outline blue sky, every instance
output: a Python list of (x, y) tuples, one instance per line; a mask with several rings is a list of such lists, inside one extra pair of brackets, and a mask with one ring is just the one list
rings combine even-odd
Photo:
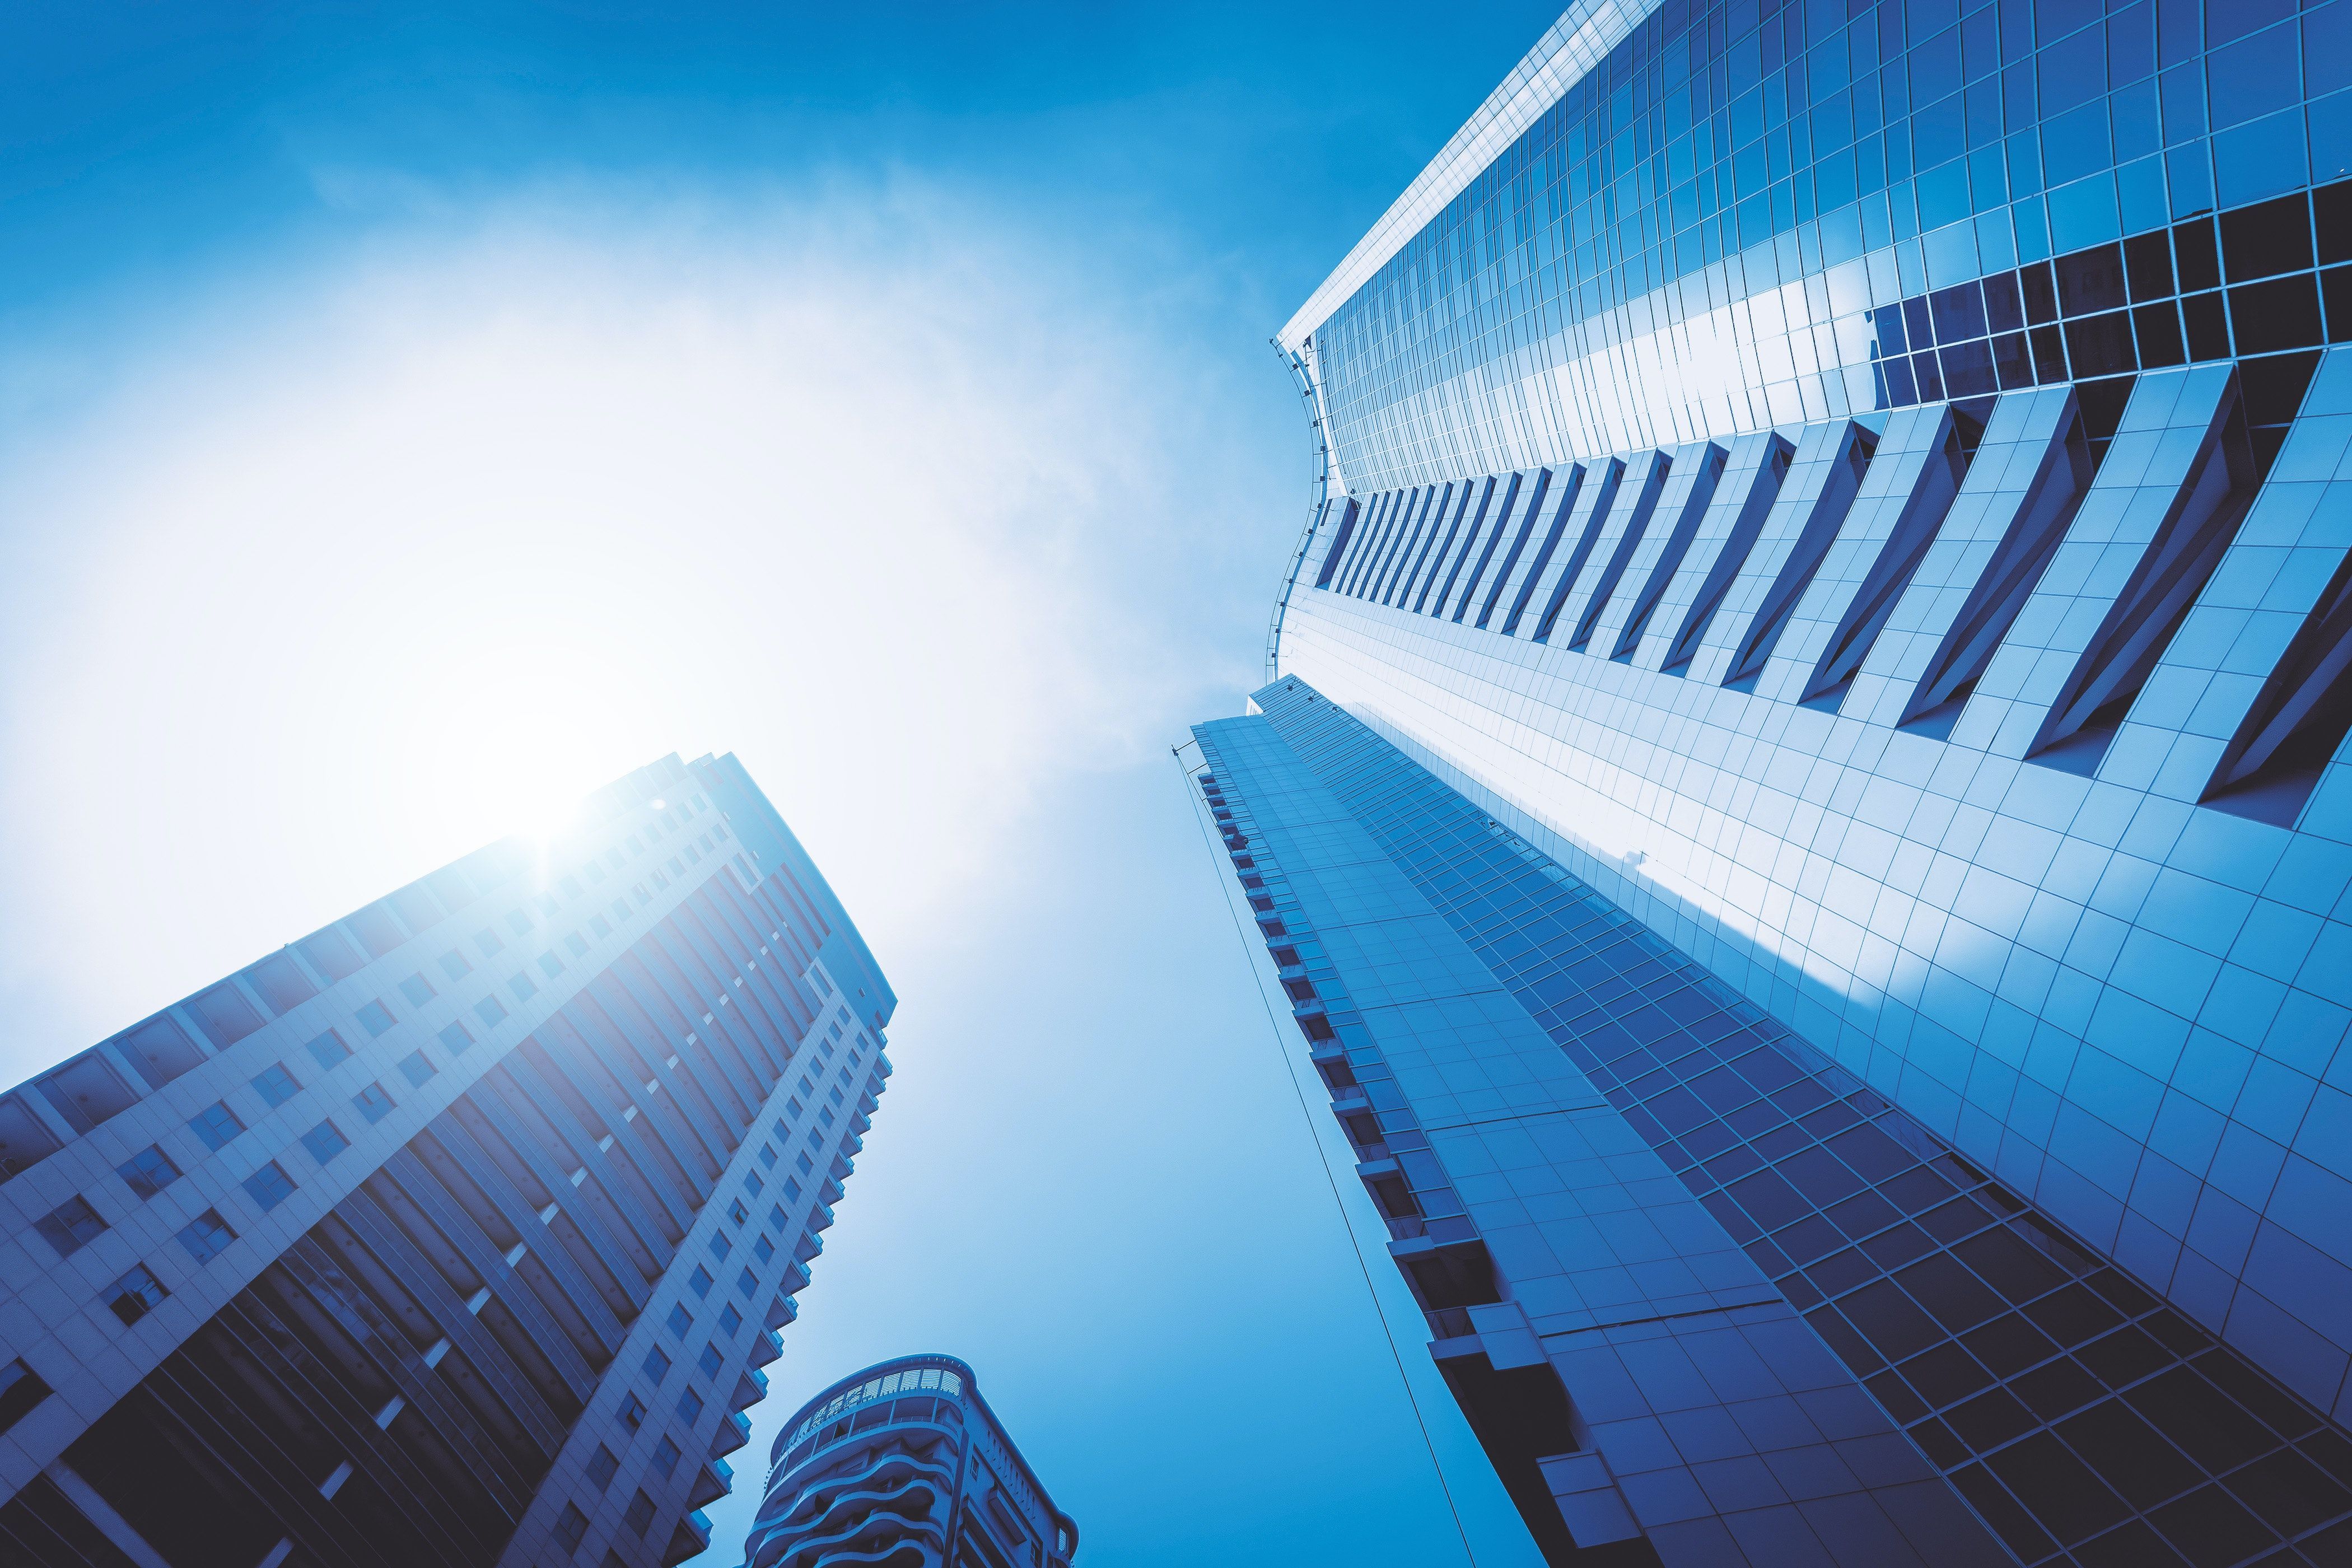
[[(1307, 503), (1305, 423), (1266, 339), (1551, 19), (1541, 6), (1297, 5), (686, 6), (16, 6), (0, 39), (0, 850), (12, 870), (0, 914), (0, 1074), (12, 1081), (593, 784), (668, 751), (736, 750), (827, 868), (900, 991), (893, 1086), (808, 1292), (706, 1564), (734, 1563), (772, 1429), (803, 1395), (868, 1360), (923, 1348), (963, 1355), (1085, 1538), (1085, 1564), (1459, 1562), (1459, 1548), (1167, 748), (1255, 683), (1270, 594)], [(1418, 1317), (1375, 1247), (1374, 1268), (1482, 1563), (1537, 1561), (1422, 1352)]]

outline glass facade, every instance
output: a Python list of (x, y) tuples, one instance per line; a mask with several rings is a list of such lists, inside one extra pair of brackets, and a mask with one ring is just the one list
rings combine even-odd
[(2286, 0), (1920, 0), (1666, 1), (1311, 332), (1337, 465), (1357, 494), (1507, 470), (1552, 459), (2054, 383), (2082, 382), (2085, 407), (2113, 415), (2126, 393), (2108, 378), (2197, 361), (2297, 356), (2246, 372), (2283, 426), (2318, 345), (2352, 337), (2352, 12)]
[(890, 1068), (879, 1047), (895, 1000), (839, 901), (733, 757), (656, 763), (592, 796), (579, 826), (551, 841), (494, 844), (299, 942), (0, 1098), (0, 1559), (37, 1568), (118, 1564), (533, 1564), (584, 1560), (616, 1568), (681, 1562), (709, 1544), (700, 1506), (725, 1493), (757, 1399)]
[[(1784, 1334), (1770, 1370), (1808, 1369), (1798, 1403), (1847, 1389), (2000, 1563), (2342, 1561), (2352, 1346), (2352, 66), (2343, 4), (1839, 2), (1655, 6), (1572, 57), (1557, 27), (1479, 114), (1503, 150), (1475, 174), (1452, 147), (1416, 185), (1418, 205), (1284, 332), (1319, 414), (1328, 479), (1276, 609), (1259, 731), (1202, 730), (1228, 822), (1256, 821), (1244, 877), (1292, 934), (1303, 1027), (1334, 1084), (1392, 1225), (1475, 1228), (1454, 1286), (1421, 1279), (1439, 1358), (1540, 1540), (1690, 1563), (1906, 1560), (1822, 1530), (1825, 1466), (1791, 1486), (1801, 1431), (1723, 1415), (1774, 1391), (1682, 1345), (1698, 1381), (1632, 1365), (1634, 1324), (1688, 1321)], [(1372, 1004), (1396, 963), (1332, 944), (1331, 837), (1282, 838), (1293, 788), (1317, 790), (1423, 928), (1581, 1142), (1450, 1131), (1475, 1039), (1413, 1067)], [(1899, 1464), (1852, 1488), (1917, 1552), (1916, 1479)], [(1380, 1054), (1361, 1060), (1336, 995), (1354, 1005)], [(1811, 1535), (1758, 1521), (1783, 1505)]]
[(869, 1367), (817, 1395), (788, 1423), (772, 1447), (764, 1500), (743, 1546), (744, 1568), (815, 1568), (816, 1564), (885, 1563), (927, 1568), (1067, 1568), (1078, 1544), (1076, 1525), (1055, 1507), (978, 1390), (970, 1366), (951, 1357), (918, 1354)]

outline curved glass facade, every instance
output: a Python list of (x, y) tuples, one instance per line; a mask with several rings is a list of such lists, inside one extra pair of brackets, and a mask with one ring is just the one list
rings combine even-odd
[(954, 1358), (919, 1354), (867, 1368), (815, 1397), (794, 1416), (773, 1445), (764, 1500), (744, 1544), (746, 1568), (821, 1568), (855, 1563), (889, 1568), (1066, 1568), (1076, 1550), (1077, 1528), (1056, 1510), (977, 1390), (969, 1366)]

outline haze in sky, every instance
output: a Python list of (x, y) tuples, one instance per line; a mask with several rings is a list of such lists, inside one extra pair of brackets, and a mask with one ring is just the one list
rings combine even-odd
[[(0, 906), (0, 1071), (10, 1083), (608, 778), (670, 752), (736, 751), (824, 868), (899, 992), (892, 1085), (715, 1524), (708, 1568), (735, 1562), (775, 1427), (811, 1392), (874, 1359), (925, 1349), (961, 1355), (1083, 1538), (1082, 1563), (1448, 1563), (1465, 1553), (1311, 1139), (1349, 1160), (1318, 1102), (1302, 1118), (1296, 1031), (1273, 1029), (1171, 747), (1260, 679), (1265, 615), (1310, 494), (1307, 421), (1267, 339), (1550, 20), (1540, 5), (1445, 14), (1409, 5), (311, 5), (16, 9), (0, 38), (0, 849), (10, 873)], [(1421, 1347), (1425, 1335), (1354, 1181), (1340, 1182), (1479, 1563), (1538, 1559)]]

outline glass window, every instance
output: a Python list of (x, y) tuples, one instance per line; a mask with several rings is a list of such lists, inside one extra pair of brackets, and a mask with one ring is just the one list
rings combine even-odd
[(334, 1030), (329, 1029), (309, 1042), (306, 1048), (322, 1070), (331, 1069), (353, 1054)]
[(747, 1300), (751, 1300), (756, 1294), (758, 1287), (757, 1279), (751, 1270), (747, 1268), (741, 1270), (736, 1284), (737, 1292)]
[(579, 931), (575, 931), (566, 935), (565, 943), (575, 957), (584, 957), (589, 951), (590, 943)]
[(518, 973), (509, 982), (509, 986), (519, 1005), (529, 1001), (536, 993), (539, 988), (536, 983), (526, 973)]
[(296, 1190), (296, 1184), (277, 1162), (272, 1161), (264, 1165), (242, 1184), (247, 1193), (259, 1207), (266, 1211), (274, 1209)]
[(453, 949), (443, 954), (439, 962), (448, 980), (453, 983), (461, 980), (471, 972), (472, 965), (458, 950)]
[(693, 1315), (681, 1304), (674, 1305), (667, 1321), (667, 1327), (673, 1336), (682, 1341), (687, 1337), (694, 1322)]
[(622, 1422), (632, 1431), (639, 1430), (648, 1412), (642, 1399), (633, 1394), (625, 1403), (620, 1413)]
[(475, 939), (478, 948), (484, 959), (492, 958), (504, 950), (506, 944), (493, 930), (486, 928), (478, 933)]
[(400, 1061), (398, 1068), (413, 1087), (421, 1087), (439, 1071), (419, 1049), (411, 1053)]
[(352, 1096), (352, 1103), (366, 1121), (372, 1124), (380, 1121), (395, 1108), (395, 1103), (379, 1082), (373, 1082)]
[(575, 1551), (584, 1538), (588, 1526), (588, 1517), (573, 1503), (566, 1502), (553, 1531), (567, 1552)]
[(225, 1249), (236, 1239), (237, 1235), (216, 1210), (209, 1209), (181, 1229), (176, 1239), (198, 1265), (204, 1264)]
[(380, 1000), (371, 1000), (357, 1009), (356, 1016), (360, 1023), (373, 1037), (381, 1036), (394, 1026), (395, 1020), (389, 1011)]
[(551, 951), (541, 954), (538, 962), (544, 973), (551, 979), (562, 973), (565, 966), (560, 957)]
[(400, 982), (400, 989), (412, 1006), (422, 1006), (437, 994), (436, 990), (422, 973), (418, 972)]
[(350, 1146), (350, 1141), (330, 1119), (322, 1121), (302, 1136), (301, 1142), (316, 1162), (323, 1166)]
[(772, 1261), (776, 1250), (775, 1244), (763, 1233), (756, 1239), (753, 1249), (756, 1257), (763, 1264)]
[[(51, 1393), (52, 1389), (19, 1358), (0, 1367), (0, 1433), (5, 1433)], [(670, 1448), (669, 1463), (674, 1468), (677, 1450), (666, 1443)]]
[(656, 1510), (655, 1502), (641, 1488), (635, 1493), (625, 1516), (625, 1522), (634, 1533), (641, 1537), (646, 1535), (653, 1521)]
[(168, 1296), (169, 1292), (144, 1265), (135, 1265), (110, 1289), (108, 1304), (116, 1316), (127, 1326), (136, 1323)]
[(135, 1196), (142, 1200), (154, 1196), (179, 1178), (182, 1173), (157, 1146), (152, 1144), (118, 1166), (118, 1173)]
[(719, 1321), (721, 1336), (730, 1341), (741, 1326), (743, 1320), (741, 1315), (731, 1304), (721, 1311)]
[(657, 1444), (650, 1462), (650, 1468), (667, 1478), (672, 1474), (681, 1456), (681, 1451), (677, 1444), (666, 1436)]
[(706, 1344), (698, 1360), (698, 1364), (705, 1377), (716, 1379), (724, 1365), (724, 1356), (715, 1343)]
[(190, 1127), (209, 1150), (218, 1151), (245, 1130), (242, 1121), (222, 1102), (217, 1101), (191, 1119)]
[(452, 1023), (438, 1033), (436, 1037), (453, 1056), (462, 1055), (473, 1042), (473, 1037), (462, 1023)]
[(608, 1447), (600, 1444), (585, 1468), (589, 1480), (601, 1491), (607, 1487), (617, 1472), (619, 1461)]
[(677, 1408), (681, 1415), (690, 1424), (697, 1420), (704, 1407), (705, 1401), (701, 1394), (689, 1384), (683, 1389), (677, 1404)]
[(716, 1279), (704, 1268), (698, 1266), (688, 1281), (689, 1287), (698, 1297), (707, 1297)]
[(658, 1387), (665, 1380), (673, 1364), (672, 1359), (657, 1346), (648, 1351), (644, 1363), (644, 1371), (654, 1386)]
[(486, 996), (475, 1005), (475, 1009), (484, 1026), (493, 1028), (509, 1016), (507, 1008), (494, 996)]
[(110, 1227), (108, 1224), (83, 1197), (77, 1194), (34, 1222), (36, 1228), (62, 1259), (69, 1257)]
[(251, 1080), (252, 1086), (268, 1106), (274, 1109), (283, 1104), (299, 1091), (301, 1087), (282, 1062), (273, 1064)]
[(526, 934), (531, 930), (534, 923), (532, 918), (527, 910), (519, 909), (510, 912), (508, 918), (509, 924), (515, 935), (519, 937)]
[[(590, 917), (589, 928), (596, 939), (601, 940), (609, 936), (613, 929), (612, 925), (602, 914)], [(578, 950), (584, 952), (587, 943), (582, 942)]]

